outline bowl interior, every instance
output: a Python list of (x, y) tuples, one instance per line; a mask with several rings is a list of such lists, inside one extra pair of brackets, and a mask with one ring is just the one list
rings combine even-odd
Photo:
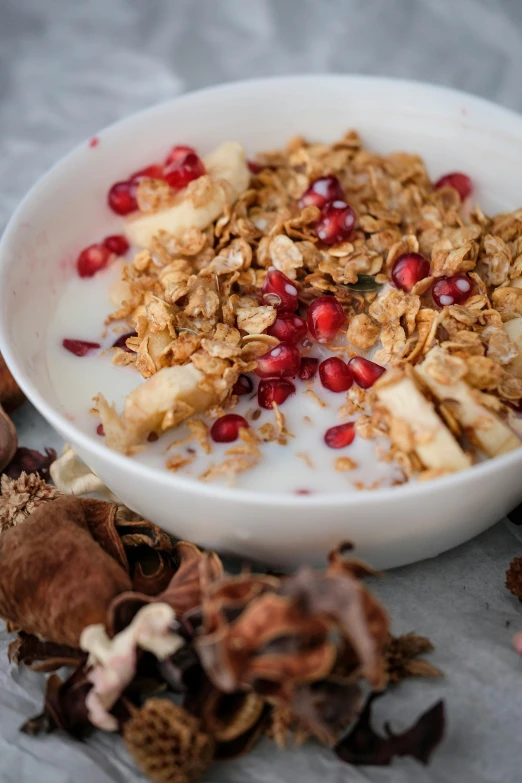
[(151, 161), (161, 159), (173, 143), (189, 143), (205, 153), (224, 140), (240, 140), (250, 154), (283, 145), (295, 134), (330, 143), (352, 127), (360, 132), (366, 145), (382, 153), (398, 149), (422, 154), (433, 177), (455, 169), (466, 171), (477, 184), (476, 197), (485, 209), (493, 211), (515, 207), (522, 201), (519, 183), (522, 179), (522, 118), (482, 100), (448, 90), (412, 83), (357, 77), (318, 76), (237, 83), (184, 96), (122, 121), (100, 133), (98, 145), (83, 144), (57, 165), (33, 189), (16, 212), (4, 236), (0, 252), (0, 342), (18, 379), (29, 393), (36, 389), (38, 407), (53, 410), (53, 424), (67, 426), (66, 415), (51, 385), (45, 351), (46, 334), (57, 300), (68, 278), (75, 273), (74, 262), (79, 250), (102, 236), (118, 231), (119, 221), (106, 207), (106, 193), (109, 185)]

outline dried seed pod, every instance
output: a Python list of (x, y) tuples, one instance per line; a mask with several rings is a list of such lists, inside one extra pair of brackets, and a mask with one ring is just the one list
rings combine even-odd
[(13, 458), (18, 444), (16, 430), (11, 420), (0, 403), (0, 472), (10, 463)]
[(7, 412), (11, 412), (21, 405), (25, 398), (25, 396), (17, 384), (10, 372), (1, 354), (0, 355), (0, 404)]
[(149, 699), (140, 710), (136, 711), (124, 726), (124, 738), (128, 749), (137, 764), (153, 783), (191, 783), (204, 773), (211, 763), (214, 755), (214, 743), (211, 737), (200, 728), (200, 721), (181, 707), (165, 699)]

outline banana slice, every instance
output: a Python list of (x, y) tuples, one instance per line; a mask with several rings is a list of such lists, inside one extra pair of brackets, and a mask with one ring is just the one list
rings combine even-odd
[[(198, 204), (191, 196), (191, 187), (179, 192), (177, 203), (166, 209), (148, 214), (129, 217), (125, 225), (125, 233), (130, 243), (140, 248), (150, 248), (152, 238), (162, 230), (174, 236), (181, 236), (186, 229), (193, 227), (202, 230), (206, 228), (222, 214), (226, 205), (235, 201), (248, 186), (250, 179), (244, 148), (237, 142), (227, 142), (222, 144), (203, 160), (206, 168), (209, 191), (209, 197), (204, 204)], [(224, 187), (220, 180), (224, 180), (229, 185)]]
[(522, 378), (522, 317), (518, 317), (506, 322), (503, 325), (505, 331), (518, 348), (518, 354), (509, 364), (508, 369), (515, 375), (520, 378)]
[(144, 441), (151, 432), (161, 432), (175, 426), (192, 414), (204, 411), (217, 400), (217, 396), (201, 388), (200, 384), (206, 376), (192, 364), (163, 368), (127, 395), (125, 399), (123, 412), (120, 416), (113, 406), (109, 405), (103, 395), (97, 395), (96, 404), (104, 428), (107, 446), (123, 453), (130, 454)]
[(441, 383), (437, 378), (437, 373), (432, 371), (448, 355), (441, 347), (434, 347), (427, 355), (423, 362), (415, 367), (416, 373), (439, 401), (450, 400), (457, 404), (451, 409), (457, 420), (465, 430), (472, 434), (482, 449), (490, 458), (506, 453), (519, 447), (521, 443), (519, 439), (506, 424), (498, 418), (496, 414), (480, 403), (480, 393), (473, 389), (463, 380), (456, 380), (453, 384)]
[(463, 470), (471, 465), (471, 460), (465, 453), (449, 430), (436, 413), (433, 405), (422, 393), (411, 378), (401, 375), (396, 383), (386, 383), (380, 387), (376, 387), (377, 398), (392, 416), (407, 423), (413, 434), (415, 445), (415, 451), (424, 466), (430, 469), (445, 469), (453, 471)]

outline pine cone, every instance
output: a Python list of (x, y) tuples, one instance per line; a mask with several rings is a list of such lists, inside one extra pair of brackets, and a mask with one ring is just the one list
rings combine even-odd
[(4, 474), (1, 479), (0, 512), (0, 533), (6, 529), (17, 525), (25, 519), (41, 504), (56, 499), (61, 494), (55, 487), (48, 484), (35, 473), (28, 474), (22, 473), (18, 479), (12, 479)]
[(181, 707), (166, 699), (149, 699), (124, 727), (124, 737), (128, 750), (138, 765), (153, 783), (191, 783), (204, 773), (212, 761), (214, 753), (214, 743), (211, 737), (200, 729), (200, 721)]
[(517, 557), (512, 560), (506, 574), (506, 580), (505, 584), (508, 590), (509, 590), (522, 602), (522, 557)]

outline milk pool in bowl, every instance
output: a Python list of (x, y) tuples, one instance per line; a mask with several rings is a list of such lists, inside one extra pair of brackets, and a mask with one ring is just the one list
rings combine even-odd
[[(312, 383), (295, 379), (296, 394), (288, 398), (280, 408), (286, 418), (287, 429), (293, 435), (284, 446), (274, 442), (261, 444), (262, 458), (256, 466), (234, 477), (234, 486), (262, 492), (305, 493), (359, 492), (364, 488), (374, 486), (385, 487), (400, 482), (402, 474), (396, 464), (384, 462), (378, 458), (379, 449), (387, 450), (386, 441), (364, 439), (357, 434), (350, 446), (334, 450), (325, 444), (324, 435), (327, 429), (347, 421), (354, 420), (355, 416), (340, 418), (338, 411), (347, 399), (345, 393), (337, 394), (324, 389), (317, 374)], [(105, 319), (115, 309), (109, 295), (111, 287), (121, 276), (122, 265), (118, 261), (90, 278), (80, 278), (71, 270), (72, 276), (65, 287), (48, 330), (47, 343), (47, 359), (52, 385), (67, 416), (84, 432), (94, 435), (100, 420), (90, 412), (94, 397), (100, 392), (121, 411), (125, 396), (144, 380), (133, 366), (122, 367), (112, 364), (110, 347), (121, 334), (121, 323), (107, 329)], [(195, 439), (169, 449), (169, 445), (191, 434), (183, 423), (131, 458), (161, 471), (167, 471), (166, 462), (169, 455), (178, 454), (196, 458), (176, 474), (196, 480), (210, 465), (223, 461), (230, 443), (212, 443), (212, 453), (205, 454)], [(258, 380), (253, 374), (254, 390), (251, 395), (242, 396), (232, 412), (242, 414), (256, 430), (266, 422), (276, 422), (273, 412), (259, 408), (255, 391)], [(101, 343), (102, 350), (79, 358), (62, 347), (63, 338), (84, 340)], [(349, 457), (357, 466), (353, 470), (337, 471), (335, 464), (338, 457)], [(315, 345), (310, 355), (322, 359), (333, 355), (319, 345)], [(304, 393), (310, 388), (326, 407), (321, 406), (314, 396)], [(225, 477), (214, 479), (216, 483), (227, 484)]]

